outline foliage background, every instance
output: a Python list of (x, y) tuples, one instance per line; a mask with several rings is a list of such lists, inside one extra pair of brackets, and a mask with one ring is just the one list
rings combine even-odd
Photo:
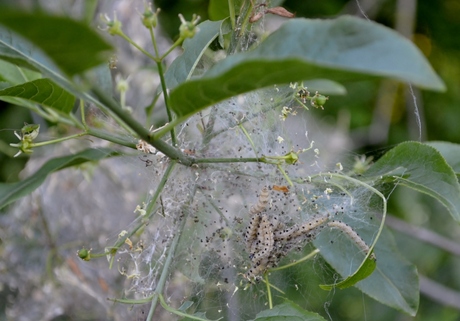
[[(460, 84), (460, 43), (456, 37), (460, 30), (460, 4), (456, 1), (417, 1), (413, 22), (403, 9), (409, 7), (412, 1), (369, 1), (359, 1), (369, 18), (393, 28), (401, 21), (414, 24), (414, 41), (424, 53), (448, 87), (447, 93), (415, 92), (422, 120), (422, 140), (441, 140), (460, 144), (459, 110), (460, 96), (457, 90)], [(363, 153), (377, 158), (391, 146), (405, 140), (418, 140), (418, 131), (411, 103), (412, 99), (403, 86), (387, 81), (363, 81), (345, 84), (349, 94), (342, 97), (331, 97), (327, 107), (318, 122), (341, 128), (348, 134), (354, 144), (349, 149), (358, 154)], [(330, 305), (328, 309), (333, 319), (348, 320), (457, 320), (460, 316), (460, 305), (447, 304), (447, 296), (460, 296), (460, 257), (415, 238), (421, 233), (407, 230), (403, 233), (395, 231), (395, 236), (401, 252), (418, 266), (419, 274), (455, 290), (451, 292), (441, 288), (437, 301), (430, 298), (428, 294), (436, 293), (437, 288), (430, 283), (422, 281), (421, 286), (422, 291), (419, 312), (415, 318), (411, 318), (369, 299), (354, 288), (335, 292), (331, 299), (327, 293), (309, 297), (311, 309), (321, 311), (325, 301)], [(428, 197), (401, 188), (396, 190), (390, 199), (390, 214), (418, 228), (430, 230), (459, 244), (460, 238), (460, 228), (450, 223), (450, 217), (440, 205)], [(299, 17), (318, 18), (332, 17), (346, 13), (361, 15), (356, 1), (321, 0), (303, 1), (288, 0), (283, 5)], [(207, 20), (206, 1), (183, 1), (157, 1), (164, 15), (165, 38), (176, 39), (179, 22), (176, 18), (179, 12), (190, 18), (192, 13), (199, 13), (203, 20)], [(15, 152), (8, 147), (8, 143), (14, 141), (12, 130), (1, 130), (0, 135), (0, 176), (2, 181), (17, 181), (20, 170), (28, 159), (22, 157), (20, 162), (11, 159)], [(1, 102), (0, 129), (19, 129), (24, 121), (32, 123), (34, 118), (25, 110)], [(142, 61), (132, 61), (121, 59), (120, 64), (127, 65), (123, 71), (127, 73), (141, 65)], [(77, 10), (69, 10), (63, 4), (52, 9), (71, 15), (79, 15)], [(0, 302), (10, 302), (3, 299), (12, 294), (8, 288), (2, 288), (0, 294)], [(44, 5), (38, 1), (22, 1), (25, 6)], [(316, 284), (322, 281), (311, 279), (312, 289), (317, 289)], [(101, 9), (109, 9), (109, 5), (101, 2)], [(0, 225), (0, 233), (8, 227)], [(133, 105), (139, 105), (132, 96)], [(405, 227), (399, 221), (396, 226)], [(126, 12), (127, 17), (133, 13)]]

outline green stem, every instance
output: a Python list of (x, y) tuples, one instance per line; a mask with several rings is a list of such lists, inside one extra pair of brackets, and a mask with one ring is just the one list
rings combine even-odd
[(228, 0), (229, 15), (231, 23), (232, 29), (235, 30), (236, 22), (235, 16), (235, 12), (233, 0)]
[(184, 39), (180, 38), (179, 38), (159, 59), (161, 61), (170, 53), (184, 41)]
[(368, 189), (374, 193), (381, 198), (383, 202), (382, 217), (380, 226), (378, 231), (371, 246), (370, 247), (365, 259), (366, 260), (371, 256), (374, 248), (383, 230), (386, 218), (387, 210), (387, 201), (384, 195), (379, 191), (373, 187), (365, 183), (351, 177), (341, 175), (341, 174), (332, 173), (328, 174), (328, 175), (332, 177), (336, 177), (347, 180), (351, 181), (356, 184), (364, 187)]
[(151, 59), (156, 62), (158, 61), (158, 58), (157, 58), (153, 56), (136, 43), (130, 38), (123, 33), (117, 33), (117, 34), (132, 45), (144, 54)]
[(60, 138), (52, 140), (37, 143), (33, 143), (30, 145), (32, 148), (45, 146), (48, 145), (64, 141), (75, 138), (78, 138), (87, 135), (87, 134), (88, 133), (84, 132), (82, 133), (81, 133), (73, 135)]
[[(152, 301), (149, 313), (147, 317), (146, 321), (151, 321), (157, 305), (158, 303), (158, 299), (159, 295), (163, 292), (166, 282), (167, 278), (170, 274), (170, 270), (169, 269), (176, 251), (181, 236), (186, 224), (187, 216), (181, 218), (180, 224), (174, 237), (169, 248), (168, 255), (165, 261), (163, 269), (155, 291), (158, 295), (153, 298)], [(193, 199), (196, 189), (194, 189), (190, 195), (190, 201)], [(184, 208), (185, 211), (189, 213), (189, 209)]]
[(119, 145), (124, 146), (131, 148), (136, 149), (136, 144), (133, 142), (122, 138), (117, 136), (115, 136), (106, 132), (91, 128), (87, 128), (87, 133), (88, 135), (103, 139)]
[(316, 249), (306, 256), (296, 261), (289, 264), (274, 268), (270, 269), (269, 272), (272, 272), (282, 270), (291, 267), (309, 259), (310, 259), (320, 252), (320, 250), (318, 249)]
[(293, 184), (291, 180), (280, 164), (277, 164), (277, 166), (280, 172), (282, 173), (286, 180), (289, 184), (291, 186), (293, 186)]
[[(190, 315), (188, 314), (173, 308), (168, 305), (165, 301), (163, 295), (159, 294), (158, 296), (160, 301), (160, 303), (165, 310), (167, 311), (186, 318), (187, 319), (197, 320), (204, 321), (209, 321), (209, 319), (204, 319), (196, 316)], [(222, 318), (218, 319), (219, 320)]]
[(246, 32), (246, 28), (252, 13), (254, 8), (253, 9), (253, 5), (252, 0), (249, 0), (249, 6), (245, 13), (243, 21), (241, 24), (240, 32), (239, 32), (238, 36), (240, 37)]
[(144, 304), (150, 302), (156, 295), (156, 293), (155, 293), (150, 296), (143, 299), (135, 299), (137, 300), (131, 299), (121, 299), (111, 298), (107, 298), (107, 300), (117, 303), (130, 304)]
[(120, 106), (110, 97), (107, 96), (103, 91), (98, 88), (94, 88), (94, 93), (99, 100), (103, 104), (113, 113), (117, 116), (129, 127), (142, 139), (148, 142), (158, 150), (173, 160), (176, 160), (182, 164), (190, 167), (193, 163), (193, 159), (160, 139), (155, 139), (153, 135), (138, 122), (129, 114), (122, 110)]
[[(156, 58), (157, 57), (159, 57), (159, 52), (155, 37), (155, 34), (152, 26), (148, 27), (151, 38), (151, 41), (154, 48)], [(159, 59), (160, 61), (163, 59)], [(155, 61), (157, 61), (156, 59)]]
[(153, 209), (157, 201), (159, 196), (163, 190), (165, 185), (171, 174), (176, 164), (176, 162), (175, 161), (171, 161), (168, 166), (163, 176), (156, 189), (155, 193), (149, 203), (146, 209), (146, 213), (148, 214), (148, 218), (150, 219), (154, 212)]
[[(176, 163), (175, 161), (171, 161), (168, 166), (159, 183), (155, 193), (150, 201), (148, 206), (146, 209), (146, 213), (148, 213), (147, 219), (151, 218), (155, 212), (153, 208), (160, 194), (163, 190), (165, 185), (171, 174), (174, 168)], [(114, 255), (118, 250), (125, 242), (125, 240), (135, 234), (139, 230), (146, 224), (146, 220), (141, 220), (141, 223), (136, 226), (135, 228), (130, 231), (123, 237), (117, 240), (117, 241), (114, 245), (110, 247), (110, 251), (108, 252), (104, 251), (104, 253), (92, 254), (93, 258), (105, 256), (112, 253)]]
[(269, 304), (269, 309), (272, 309), (273, 307), (272, 297), (271, 293), (270, 284), (268, 278), (268, 274), (270, 274), (266, 271), (264, 274), (264, 278), (266, 285)]
[(250, 136), (249, 135), (249, 134), (244, 127), (242, 123), (238, 124), (239, 127), (243, 132), (249, 141), (254, 151), (256, 158), (258, 158), (258, 156), (256, 148)]
[(260, 162), (260, 158), (203, 158), (201, 159), (194, 159), (193, 162), (194, 164), (207, 163), (231, 163), (244, 162), (242, 163), (251, 162)]
[[(168, 122), (172, 122), (173, 121), (173, 117), (169, 104), (169, 96), (167, 90), (166, 82), (164, 76), (163, 67), (161, 61), (157, 63), (158, 71), (160, 76), (160, 80), (162, 88), (164, 99), (167, 114), (168, 118)], [(173, 126), (170, 131), (171, 138), (172, 144), (176, 148), (177, 144), (175, 132), (175, 128)]]

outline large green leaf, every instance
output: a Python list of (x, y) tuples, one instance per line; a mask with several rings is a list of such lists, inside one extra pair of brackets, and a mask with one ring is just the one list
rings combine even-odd
[[(371, 275), (354, 285), (360, 290), (376, 300), (384, 304), (404, 312), (410, 315), (415, 315), (418, 308), (419, 298), (418, 278), (416, 268), (399, 254), (394, 241), (390, 233), (384, 228), (374, 249), (377, 266)], [(338, 273), (344, 277), (348, 277), (351, 271), (355, 271), (357, 266), (363, 259), (362, 255), (358, 256), (349, 251), (347, 246), (342, 242), (335, 242), (331, 244), (331, 233), (326, 229), (317, 238), (314, 242), (315, 246), (319, 249), (322, 256)], [(377, 226), (371, 227), (369, 226), (365, 229), (354, 228), (364, 240), (371, 240), (375, 233)]]
[(446, 161), (437, 149), (430, 146), (416, 142), (406, 142), (399, 145), (388, 152), (381, 158), (365, 173), (365, 177), (383, 181), (390, 180), (400, 185), (408, 187), (431, 196), (435, 198), (445, 206), (456, 221), (460, 223), (460, 186), (452, 167), (448, 165)]
[(275, 306), (271, 309), (265, 310), (258, 313), (253, 321), (287, 321), (285, 320), (294, 321), (326, 321), (323, 317), (316, 313), (311, 312), (303, 309), (295, 303), (287, 301), (285, 303)]
[(55, 84), (51, 80), (44, 78), (46, 79), (38, 79), (33, 81), (10, 87), (0, 90), (0, 99), (3, 97), (13, 97), (26, 99), (30, 101), (44, 105), (66, 113), (71, 111), (75, 102), (75, 97)]
[(254, 50), (230, 56), (214, 66), (200, 79), (187, 82), (174, 89), (170, 96), (171, 106), (181, 120), (194, 113), (221, 100), (246, 92), (272, 85), (319, 78), (340, 81), (359, 79), (373, 76), (388, 77), (414, 84), (423, 88), (435, 90), (444, 90), (445, 86), (419, 50), (411, 42), (392, 30), (376, 23), (353, 17), (345, 16), (332, 20), (292, 19), (268, 37)]
[(458, 177), (460, 174), (460, 145), (455, 143), (439, 141), (433, 141), (431, 142), (427, 142), (426, 144), (433, 147), (439, 151), (446, 161), (452, 168)]
[(198, 26), (200, 31), (192, 38), (188, 38), (184, 41), (183, 46), (184, 52), (172, 62), (165, 74), (165, 80), (168, 89), (171, 89), (182, 83), (190, 78), (197, 64), (205, 51), (211, 43), (220, 33), (225, 20), (221, 20), (219, 21), (205, 21)]
[(92, 29), (87, 25), (81, 22), (65, 17), (54, 16), (40, 12), (28, 12), (20, 11), (0, 10), (0, 24), (7, 28), (0, 29), (0, 57), (15, 61), (19, 58), (14, 53), (10, 52), (10, 46), (16, 47), (14, 42), (18, 38), (11, 35), (13, 32), (19, 34), (26, 39), (31, 42), (52, 59), (61, 70), (70, 75), (74, 75), (101, 64), (107, 57), (107, 52), (113, 48)]
[(105, 158), (118, 155), (118, 152), (108, 149), (87, 149), (76, 154), (52, 159), (47, 162), (36, 172), (29, 177), (21, 181), (13, 183), (6, 183), (0, 184), (0, 209), (14, 201), (29, 194), (41, 185), (49, 174), (65, 168), (78, 165), (87, 162), (98, 161)]

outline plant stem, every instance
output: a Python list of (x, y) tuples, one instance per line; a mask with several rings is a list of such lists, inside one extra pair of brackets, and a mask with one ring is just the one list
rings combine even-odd
[(296, 261), (289, 264), (274, 268), (270, 269), (269, 272), (279, 271), (280, 270), (288, 268), (300, 263), (309, 259), (313, 257), (318, 253), (321, 251), (318, 249), (316, 249), (306, 256)]
[(129, 43), (135, 47), (140, 51), (145, 54), (145, 55), (151, 59), (156, 62), (158, 61), (158, 58), (157, 58), (153, 56), (141, 47), (130, 38), (123, 33), (119, 33), (118, 35), (120, 36)]
[(92, 128), (88, 128), (87, 133), (88, 135), (106, 140), (119, 145), (128, 147), (134, 149), (136, 149), (136, 144), (133, 142), (122, 138), (117, 136), (112, 135), (106, 132), (102, 131)]
[(153, 135), (138, 122), (130, 115), (123, 110), (112, 98), (107, 96), (102, 90), (98, 88), (94, 88), (93, 92), (103, 105), (116, 115), (142, 139), (148, 142), (158, 150), (173, 160), (176, 160), (182, 164), (190, 167), (193, 163), (193, 159), (160, 139), (155, 139)]
[(37, 143), (33, 143), (32, 142), (31, 147), (35, 148), (36, 147), (40, 147), (56, 143), (64, 141), (75, 138), (78, 138), (87, 135), (86, 131), (82, 133), (76, 134), (60, 138), (52, 140)]
[(187, 319), (198, 320), (203, 321), (207, 321), (210, 319), (204, 319), (196, 316), (190, 315), (188, 314), (173, 308), (168, 305), (165, 301), (163, 295), (159, 294), (158, 295), (159, 299), (162, 306), (167, 311), (186, 318)]
[(266, 285), (269, 304), (269, 309), (272, 309), (273, 307), (272, 297), (271, 293), (270, 284), (268, 278), (268, 274), (270, 274), (266, 271), (264, 274), (264, 278)]
[(229, 15), (231, 23), (232, 29), (234, 30), (236, 25), (235, 14), (235, 12), (233, 0), (228, 0)]
[[(169, 104), (169, 96), (167, 90), (166, 83), (163, 70), (162, 61), (158, 62), (157, 61), (157, 65), (160, 77), (160, 80), (162, 88), (165, 105), (168, 118), (168, 122), (172, 122), (173, 121), (173, 117)], [(175, 148), (177, 145), (175, 131), (175, 127), (172, 127), (170, 131), (171, 138), (172, 144)]]
[(175, 50), (173, 49), (177, 47), (185, 40), (181, 38), (179, 38), (160, 58), (159, 56), (159, 60), (162, 61), (168, 54), (172, 52), (172, 50)]
[(260, 158), (204, 158), (200, 159), (193, 159), (193, 164), (208, 163), (229, 163), (248, 162), (260, 162)]
[[(165, 261), (163, 269), (156, 287), (155, 291), (158, 295), (155, 296), (152, 301), (149, 313), (147, 317), (146, 321), (151, 321), (157, 305), (158, 301), (158, 296), (163, 292), (167, 277), (170, 275), (169, 269), (176, 251), (183, 230), (184, 230), (187, 219), (187, 215), (183, 216), (179, 224), (180, 224), (174, 237), (169, 248), (168, 255)], [(196, 191), (196, 186), (190, 195), (190, 202), (192, 201)], [(190, 210), (184, 206), (184, 211), (188, 214)]]

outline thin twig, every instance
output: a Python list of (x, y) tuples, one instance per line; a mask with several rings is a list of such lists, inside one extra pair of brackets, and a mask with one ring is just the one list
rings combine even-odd
[(409, 224), (404, 221), (397, 218), (393, 216), (387, 216), (387, 225), (391, 228), (395, 230), (427, 243), (431, 244), (452, 254), (460, 257), (460, 244), (456, 242), (450, 240), (434, 232), (424, 228), (414, 226)]

